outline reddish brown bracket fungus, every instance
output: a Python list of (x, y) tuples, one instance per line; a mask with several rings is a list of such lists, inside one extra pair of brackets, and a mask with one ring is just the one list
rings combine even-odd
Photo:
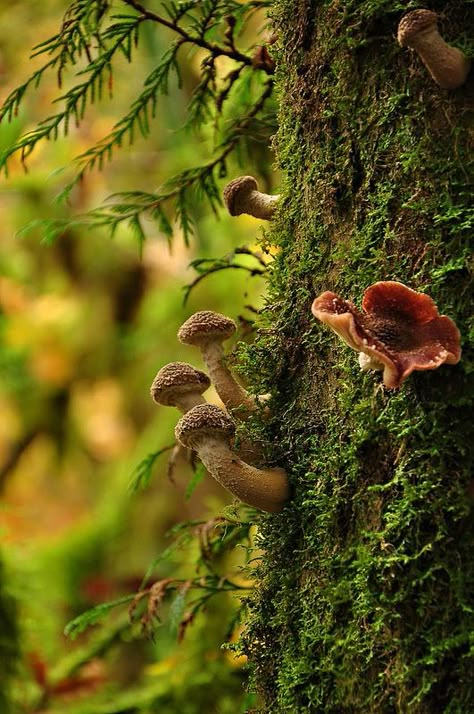
[(289, 497), (289, 487), (286, 472), (280, 468), (263, 468), (259, 469), (244, 462), (231, 449), (230, 443), (235, 433), (235, 426), (231, 418), (220, 408), (209, 404), (203, 404), (195, 407), (186, 413), (179, 421), (175, 430), (176, 439), (183, 445), (198, 452), (199, 457), (206, 468), (221, 485), (244, 502), (250, 505), (268, 512), (280, 512)]
[(439, 33), (437, 25), (438, 15), (434, 12), (424, 9), (419, 9), (408, 13), (400, 20), (397, 37), (399, 44), (403, 47), (410, 47), (417, 52), (436, 83), (444, 89), (454, 89), (460, 86), (465, 82), (470, 70), (470, 60), (458, 49), (447, 44)]
[(271, 195), (260, 192), (255, 178), (251, 176), (241, 176), (231, 181), (225, 186), (223, 194), (224, 202), (231, 216), (235, 216), (243, 214), (247, 214), (260, 219), (271, 220), (274, 214), (277, 203), (280, 197), (279, 195)]
[(438, 368), (442, 363), (453, 364), (458, 362), (461, 354), (459, 330), (450, 318), (439, 314), (435, 304), (429, 296), (417, 292), (398, 282), (381, 280), (365, 290), (362, 304), (363, 314), (350, 302), (329, 291), (325, 292), (315, 299), (312, 305), (312, 312), (316, 318), (327, 324), (351, 347), (364, 355), (360, 361), (362, 369), (383, 369), (383, 384), (389, 388), (398, 388), (407, 376), (414, 370), (428, 370)]
[(151, 396), (157, 404), (168, 406), (176, 406), (183, 414), (196, 405), (204, 402), (202, 395), (209, 387), (211, 382), (208, 376), (203, 372), (184, 362), (174, 362), (166, 365), (160, 369), (154, 379), (150, 389)]
[(199, 311), (191, 316), (180, 328), (178, 332), (178, 339), (183, 343), (199, 347), (213, 384), (227, 409), (235, 411), (237, 416), (243, 418), (256, 409), (256, 402), (236, 380), (223, 362), (224, 356), (222, 343), (236, 332), (236, 325), (233, 320), (219, 313), (211, 311)]

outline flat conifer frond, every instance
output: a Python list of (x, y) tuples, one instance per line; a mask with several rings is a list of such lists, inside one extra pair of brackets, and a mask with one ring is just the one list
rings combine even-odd
[[(244, 4), (228, 0), (215, 0), (159, 3), (160, 11), (156, 12), (136, 0), (121, 0), (113, 4), (98, 0), (74, 0), (66, 10), (58, 34), (34, 47), (33, 56), (47, 60), (24, 83), (11, 92), (0, 109), (0, 121), (12, 121), (17, 115), (26, 95), (35, 89), (48, 74), (55, 73), (59, 96), (53, 101), (57, 109), (0, 153), (0, 170), (7, 174), (10, 160), (19, 155), (26, 169), (28, 159), (39, 143), (68, 135), (71, 126), (79, 127), (90, 107), (120, 87), (120, 77), (115, 77), (116, 63), (121, 58), (133, 63), (144, 23), (164, 28), (173, 35), (162, 57), (144, 80), (139, 93), (109, 133), (75, 159), (73, 179), (61, 190), (60, 199), (67, 199), (74, 188), (89, 171), (102, 169), (114, 156), (116, 152), (133, 143), (137, 136), (148, 137), (162, 96), (169, 93), (171, 79), (181, 88), (181, 63), (189, 60), (190, 53), (199, 50), (205, 54), (201, 62), (200, 76), (189, 103), (185, 126), (197, 130), (204, 125), (213, 127), (214, 145), (208, 161), (202, 165), (188, 168), (166, 181), (160, 189), (152, 193), (125, 191), (114, 195), (102, 206), (83, 216), (45, 223), (44, 230), (49, 241), (69, 225), (106, 226), (113, 233), (120, 224), (128, 224), (141, 244), (145, 238), (142, 221), (145, 216), (154, 220), (167, 239), (171, 240), (173, 219), (180, 227), (187, 242), (193, 231), (193, 206), (204, 199), (215, 212), (221, 203), (217, 180), (226, 176), (229, 157), (244, 150), (249, 140), (267, 142), (274, 128), (274, 112), (271, 103), (273, 66), (256, 60), (256, 45), (241, 49), (238, 45), (239, 34), (252, 14), (269, 6), (269, 2), (255, 0)], [(224, 75), (218, 64), (220, 58), (226, 58), (229, 69)]]

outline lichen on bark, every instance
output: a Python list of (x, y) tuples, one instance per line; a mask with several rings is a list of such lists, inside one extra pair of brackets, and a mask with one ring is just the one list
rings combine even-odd
[[(396, 25), (411, 4), (385, 1), (277, 0), (273, 14), (279, 37), (277, 80), (280, 101), (279, 126), (275, 147), (283, 182), (281, 206), (265, 238), (280, 247), (273, 267), (261, 334), (245, 355), (246, 376), (258, 379), (257, 392), (272, 391), (272, 420), (265, 427), (275, 463), (289, 470), (295, 497), (281, 515), (262, 518), (259, 535), (265, 552), (242, 644), (249, 658), (253, 686), (261, 695), (263, 713), (463, 713), (474, 710), (474, 667), (471, 648), (474, 614), (473, 444), (474, 343), (472, 253), (473, 113), (474, 77), (453, 93), (435, 85), (417, 57), (396, 44)], [(355, 354), (310, 315), (311, 299), (327, 289), (360, 303), (364, 289), (378, 280), (398, 280), (433, 297), (441, 312), (453, 317), (461, 331), (463, 354), (460, 364), (412, 374), (400, 390), (389, 392), (380, 387), (380, 374), (360, 372)], [(473, 54), (474, 2), (430, 2), (430, 9), (440, 13), (445, 39)]]

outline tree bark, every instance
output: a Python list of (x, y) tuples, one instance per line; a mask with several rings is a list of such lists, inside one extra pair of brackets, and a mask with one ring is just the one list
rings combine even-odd
[[(411, 714), (474, 711), (474, 669), (471, 651), (474, 614), (473, 521), (473, 301), (472, 253), (473, 117), (474, 72), (463, 87), (451, 92), (437, 86), (415, 53), (397, 46), (396, 29), (408, 3), (341, 0), (277, 0), (274, 14), (280, 49), (277, 73), (280, 102), (277, 162), (282, 172), (282, 203), (266, 237), (280, 248), (272, 273), (268, 305), (263, 314), (261, 335), (247, 354), (248, 376), (259, 382), (257, 392), (273, 392), (272, 420), (266, 427), (273, 462), (288, 469), (295, 492), (283, 514), (261, 518), (261, 543), (266, 550), (244, 640), (255, 689), (261, 694), (262, 712), (375, 713), (407, 712)], [(378, 372), (360, 372), (356, 354), (310, 314), (311, 301), (327, 289), (359, 305), (364, 289), (379, 280), (396, 280), (432, 296), (441, 312), (454, 319), (461, 332), (463, 353), (459, 364), (412, 374), (399, 390), (385, 390)], [(471, 51), (474, 34), (474, 2), (432, 2), (428, 8), (440, 13), (440, 30), (447, 41)]]

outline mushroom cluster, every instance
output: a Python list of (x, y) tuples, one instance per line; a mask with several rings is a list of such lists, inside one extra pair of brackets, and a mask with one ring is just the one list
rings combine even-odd
[[(177, 407), (183, 415), (178, 423), (175, 433), (178, 442), (184, 449), (195, 451), (208, 471), (229, 491), (249, 505), (270, 512), (280, 511), (289, 497), (288, 479), (282, 468), (257, 468), (249, 462), (257, 460), (260, 455), (258, 449), (246, 442), (241, 443), (238, 451), (232, 450), (232, 441), (235, 434), (235, 423), (227, 411), (206, 402), (203, 395), (212, 382), (226, 409), (237, 419), (244, 420), (257, 411), (265, 398), (251, 396), (236, 380), (226, 365), (222, 343), (236, 332), (236, 324), (229, 318), (214, 311), (200, 311), (191, 316), (178, 330), (178, 338), (182, 343), (199, 347), (210, 376), (184, 362), (171, 363), (161, 368), (154, 379), (150, 389), (152, 398), (157, 404)], [(265, 409), (262, 405), (260, 412), (265, 416)]]

